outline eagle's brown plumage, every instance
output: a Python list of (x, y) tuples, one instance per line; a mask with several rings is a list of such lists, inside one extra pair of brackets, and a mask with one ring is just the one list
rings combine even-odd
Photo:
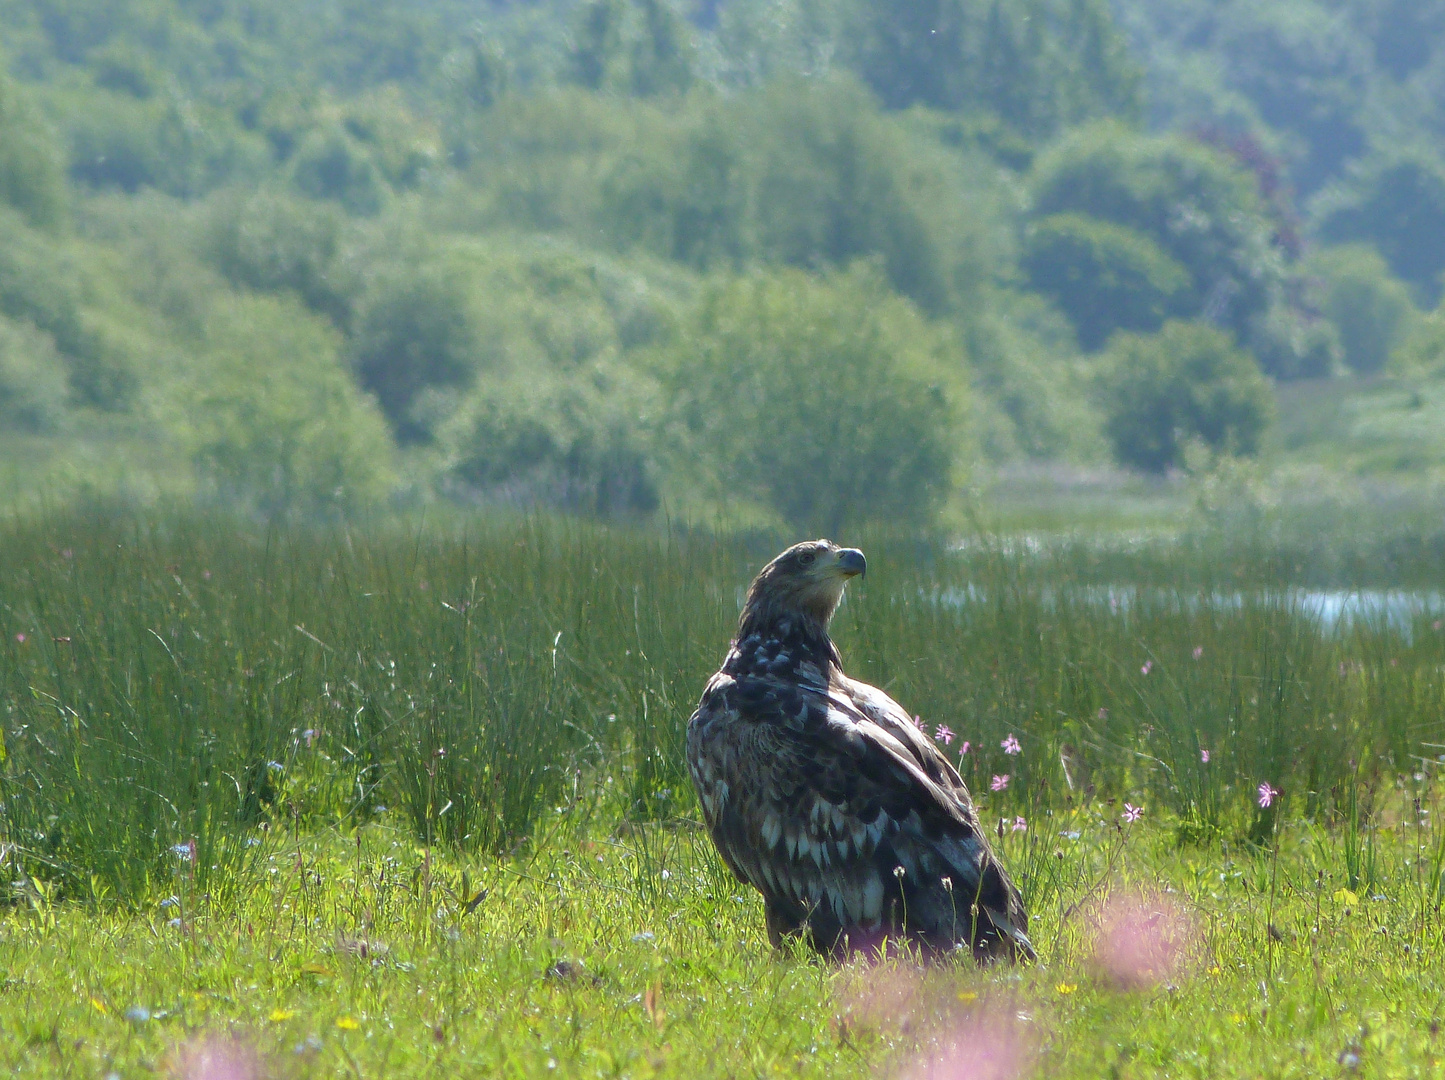
[(865, 571), (863, 553), (822, 540), (792, 546), (763, 568), (750, 587), (736, 637), (721, 669), (710, 679), (686, 732), (689, 767), (713, 840), (734, 875), (763, 893), (771, 942), (801, 935), (815, 950), (832, 956), (905, 938), (931, 954), (967, 947), (978, 957), (1033, 957), (1021, 897), (989, 847), (966, 787), (956, 771), (901, 707), (878, 688), (847, 678), (827, 629), (848, 579)]

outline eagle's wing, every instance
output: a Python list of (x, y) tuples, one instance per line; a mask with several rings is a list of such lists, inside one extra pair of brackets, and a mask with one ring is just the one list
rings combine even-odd
[(732, 870), (765, 894), (772, 935), (807, 929), (820, 948), (831, 949), (843, 938), (906, 931), (939, 948), (967, 941), (985, 953), (1011, 948), (1030, 953), (1018, 895), (990, 852), (963, 783), (924, 737), (914, 738), (890, 718), (874, 719), (847, 694), (771, 678), (733, 678), (720, 673), (710, 684), (688, 728), (689, 761), (713, 839)]

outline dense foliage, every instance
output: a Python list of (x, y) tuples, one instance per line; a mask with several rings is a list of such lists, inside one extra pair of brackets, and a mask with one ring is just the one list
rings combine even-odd
[[(1200, 320), (1224, 331), (1239, 355), (1277, 381), (1433, 368), (1395, 360), (1440, 294), (1445, 168), (1438, 153), (1445, 11), (1438, 3), (1037, 0), (712, 0), (494, 0), (480, 9), (446, 0), (409, 5), (353, 0), (316, 10), (257, 0), (0, 1), (0, 459), (19, 463), (4, 499), (39, 490), (209, 495), (267, 512), (332, 510), (388, 498), (543, 504), (605, 515), (733, 513), (773, 521), (925, 520), (954, 504), (970, 466), (1025, 458), (1088, 461), (1106, 452), (1120, 402), (1153, 399), (1099, 391), (1120, 368), (1103, 350), (1117, 331), (1156, 336), (1170, 320)], [(808, 337), (760, 315), (752, 344), (716, 331), (718, 303), (754, 303), (770, 287), (803, 306), (866, 304), (878, 323), (820, 315), (836, 333)], [(863, 396), (880, 418), (904, 408), (915, 443), (903, 459), (889, 438), (829, 445)], [(761, 364), (772, 333), (787, 361), (764, 405), (721, 391), (735, 363)], [(848, 457), (851, 474), (881, 477), (862, 500), (814, 462)], [(734, 424), (733, 446), (698, 436), (701, 403)], [(846, 403), (811, 394), (831, 366), (857, 380)], [(762, 474), (812, 477), (824, 490), (762, 493)], [(735, 445), (775, 446), (777, 461), (748, 458)], [(1253, 439), (1224, 439), (1220, 451), (1249, 453)], [(807, 429), (816, 445), (772, 436)]]

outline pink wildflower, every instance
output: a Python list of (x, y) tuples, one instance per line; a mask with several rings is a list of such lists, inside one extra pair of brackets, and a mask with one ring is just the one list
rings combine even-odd
[(1201, 749), (1200, 754), (1201, 762), (1207, 765), (1210, 761), (1210, 751), (1207, 749)]
[(1192, 652), (1193, 659), (1197, 660), (1201, 659), (1204, 651), (1202, 646), (1196, 646)]
[(17, 643), (24, 644), (28, 637), (22, 632), (17, 632), (15, 635), (15, 639)]
[(990, 786), (992, 791), (997, 792), (1005, 790), (1008, 786), (1010, 778), (1010, 774), (1005, 774), (1001, 775), (993, 775)]
[(1149, 675), (1152, 669), (1152, 659), (1146, 661), (1142, 666), (1140, 670), (1142, 675), (1147, 676)]
[(1124, 819), (1126, 823), (1134, 823), (1140, 820), (1144, 811), (1144, 807), (1140, 806), (1135, 806), (1130, 803), (1126, 802), (1125, 807)]
[(960, 758), (968, 753), (971, 748), (971, 743), (968, 741), (962, 741), (959, 753)]
[(1109, 714), (1107, 708), (1102, 707), (1098, 710), (1097, 717), (1101, 721), (1107, 719)]
[(935, 740), (940, 741), (945, 745), (950, 745), (956, 735), (948, 726), (940, 724), (936, 727)]
[(1258, 791), (1258, 803), (1261, 808), (1266, 808), (1270, 807), (1275, 797), (1279, 795), (1280, 791), (1274, 788), (1267, 782), (1259, 784)]
[(1021, 753), (1021, 746), (1014, 734), (1010, 733), (1000, 744), (1005, 754), (1010, 755), (1017, 755)]
[(1021, 816), (1016, 816), (1011, 827), (1013, 832), (1022, 832), (1027, 830), (1027, 823), (1025, 817)]

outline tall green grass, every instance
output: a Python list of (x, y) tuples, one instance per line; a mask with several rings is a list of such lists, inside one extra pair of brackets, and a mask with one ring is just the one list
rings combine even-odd
[[(63, 895), (140, 899), (169, 894), (179, 876), (212, 895), (237, 887), (279, 832), (399, 815), (423, 842), (498, 853), (525, 843), (558, 809), (651, 820), (693, 813), (682, 753), (683, 728), (704, 681), (722, 658), (748, 578), (782, 540), (616, 530), (555, 519), (422, 527), (260, 528), (220, 517), (76, 515), (9, 524), (0, 535), (0, 718), (4, 731), (0, 825), (13, 870)], [(1181, 549), (1172, 586), (1157, 551), (1135, 562), (1113, 553), (1104, 592), (1100, 564), (1076, 546), (1048, 552), (981, 540), (962, 549), (880, 536), (863, 540), (871, 573), (852, 589), (834, 627), (850, 673), (881, 685), (930, 725), (947, 724), (958, 736), (948, 747), (991, 820), (1095, 798), (1146, 799), (1173, 807), (1189, 835), (1268, 836), (1278, 812), (1368, 822), (1373, 788), (1410, 779), (1445, 747), (1445, 636), (1425, 617), (1409, 628), (1366, 622), (1331, 629), (1301, 607), (1285, 573), (1261, 574), (1248, 586), (1197, 551)], [(1268, 811), (1254, 803), (1261, 781), (1285, 793)], [(1023, 744), (1016, 757), (999, 745), (1011, 733)], [(1069, 746), (1073, 788), (1059, 761)]]

